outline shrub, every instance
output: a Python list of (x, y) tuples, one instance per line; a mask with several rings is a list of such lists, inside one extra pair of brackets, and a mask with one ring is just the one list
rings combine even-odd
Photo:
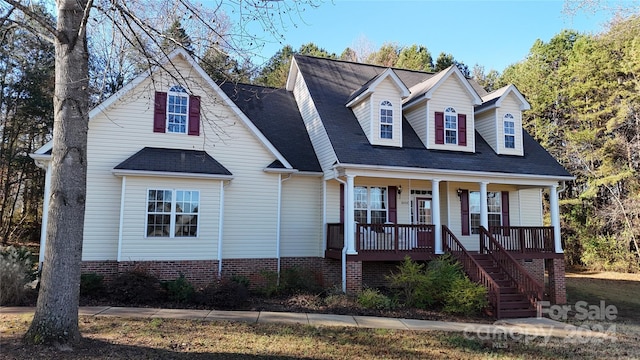
[(398, 266), (398, 271), (386, 277), (390, 283), (391, 287), (397, 289), (406, 306), (423, 308), (433, 304), (433, 298), (429, 289), (431, 286), (431, 279), (425, 271), (425, 265), (413, 261), (407, 256), (400, 266)]
[(151, 304), (163, 300), (165, 296), (164, 292), (157, 277), (154, 276), (143, 269), (134, 269), (134, 270), (122, 273), (115, 278), (109, 285), (109, 292), (112, 298), (116, 301), (131, 304)]
[(167, 292), (168, 297), (171, 301), (184, 302), (191, 300), (195, 292), (193, 285), (184, 277), (184, 274), (180, 274), (180, 275), (177, 279), (169, 281), (162, 283), (162, 286)]
[(395, 308), (395, 303), (392, 299), (381, 293), (376, 289), (365, 289), (359, 293), (356, 302), (362, 307), (367, 309), (388, 310)]
[(240, 275), (234, 275), (231, 277), (231, 281), (235, 282), (244, 286), (248, 289), (250, 288), (250, 281), (248, 277)]
[(261, 294), (265, 296), (270, 297), (274, 296), (279, 292), (278, 283), (278, 276), (277, 272), (272, 271), (268, 270), (262, 270), (259, 272), (263, 281), (258, 285), (256, 290)]
[(443, 304), (445, 303), (447, 294), (450, 290), (455, 281), (465, 278), (461, 265), (450, 255), (448, 254), (439, 257), (428, 264), (426, 271), (427, 275), (430, 278), (428, 291), (429, 297), (432, 298), (434, 303)]
[(466, 277), (453, 280), (453, 282), (449, 290), (445, 295), (445, 300), (444, 311), (449, 313), (469, 315), (476, 314), (486, 307), (488, 303), (487, 298), (487, 289), (482, 285), (474, 283)]
[(288, 268), (281, 272), (280, 281), (279, 292), (290, 293), (298, 293), (302, 292), (307, 293), (320, 292), (322, 289), (318, 283), (315, 275), (313, 271), (295, 266), (295, 267)]
[(80, 292), (81, 296), (95, 297), (99, 297), (103, 295), (105, 289), (103, 281), (104, 276), (94, 273), (85, 273), (81, 274), (80, 285)]
[(244, 285), (234, 281), (226, 279), (222, 279), (208, 285), (204, 288), (198, 291), (194, 296), (194, 302), (197, 304), (220, 309), (239, 309), (243, 307), (248, 300), (249, 295), (248, 290)]
[(23, 247), (18, 249), (12, 246), (0, 248), (0, 305), (19, 305), (22, 300), (25, 293), (25, 285), (33, 279), (34, 274), (33, 267), (33, 263), (30, 252)]

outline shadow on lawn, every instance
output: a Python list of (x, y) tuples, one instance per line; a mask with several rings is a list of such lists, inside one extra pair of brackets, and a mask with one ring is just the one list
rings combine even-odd
[(601, 301), (604, 301), (605, 306), (612, 305), (616, 306), (618, 313), (616, 321), (622, 321), (636, 324), (640, 324), (640, 291), (640, 281), (603, 279), (588, 277), (567, 277), (566, 280), (568, 303), (572, 305), (579, 301), (587, 302), (590, 306), (594, 305), (599, 306)]
[(99, 340), (85, 338), (72, 349), (58, 349), (54, 347), (40, 346), (30, 346), (22, 344), (19, 338), (8, 339), (4, 337), (0, 343), (1, 359), (67, 359), (71, 360), (98, 359), (196, 359), (229, 359), (233, 360), (246, 359), (311, 359), (306, 357), (260, 354), (262, 355), (213, 352), (196, 352), (176, 345), (176, 349), (163, 349), (133, 345), (115, 344)]

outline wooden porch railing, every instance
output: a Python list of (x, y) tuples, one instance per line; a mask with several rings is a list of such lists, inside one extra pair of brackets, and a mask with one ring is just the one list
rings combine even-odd
[(461, 263), (465, 272), (470, 278), (471, 280), (479, 283), (486, 287), (488, 291), (488, 300), (495, 310), (497, 319), (501, 319), (500, 308), (500, 287), (496, 282), (473, 257), (464, 247), (447, 226), (443, 225), (442, 227), (443, 247), (444, 251), (453, 255), (457, 261)]
[(378, 252), (382, 253), (421, 252), (433, 253), (435, 244), (434, 240), (435, 229), (435, 225), (416, 225), (394, 224), (356, 224), (355, 244), (357, 253), (371, 253)]
[(553, 227), (531, 227), (513, 226), (507, 227), (499, 226), (489, 227), (489, 231), (505, 250), (523, 253), (551, 253), (555, 252), (554, 241), (554, 232)]
[(527, 272), (524, 268), (496, 239), (488, 230), (481, 226), (480, 229), (480, 253), (489, 254), (493, 259), (511, 279), (521, 293), (527, 296), (533, 307), (536, 307), (537, 301), (542, 300), (544, 287)]

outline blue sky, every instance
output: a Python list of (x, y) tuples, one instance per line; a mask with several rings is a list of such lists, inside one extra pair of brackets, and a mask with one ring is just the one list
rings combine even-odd
[[(395, 42), (401, 45), (421, 44), (427, 47), (435, 60), (440, 52), (450, 53), (470, 67), (477, 63), (484, 66), (486, 70), (493, 69), (501, 71), (507, 66), (525, 58), (531, 46), (536, 39), (547, 41), (564, 29), (572, 29), (588, 33), (597, 33), (602, 30), (611, 15), (603, 13), (582, 13), (572, 17), (562, 13), (563, 1), (376, 1), (337, 0), (324, 2), (319, 8), (307, 9), (301, 14), (302, 20), (294, 16), (297, 27), (289, 26), (284, 35), (284, 44), (290, 44), (296, 49), (305, 43), (312, 42), (338, 55), (347, 47), (353, 45), (365, 37), (377, 49), (385, 42)], [(267, 43), (261, 53), (267, 59), (283, 46), (277, 43)], [(257, 64), (265, 59), (254, 58)]]

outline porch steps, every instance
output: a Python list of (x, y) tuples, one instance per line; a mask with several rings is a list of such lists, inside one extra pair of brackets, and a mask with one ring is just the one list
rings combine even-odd
[(527, 297), (519, 292), (516, 286), (498, 264), (494, 262), (490, 256), (486, 254), (472, 254), (472, 256), (477, 262), (492, 278), (500, 287), (500, 318), (535, 317), (537, 313), (536, 309), (532, 307)]

